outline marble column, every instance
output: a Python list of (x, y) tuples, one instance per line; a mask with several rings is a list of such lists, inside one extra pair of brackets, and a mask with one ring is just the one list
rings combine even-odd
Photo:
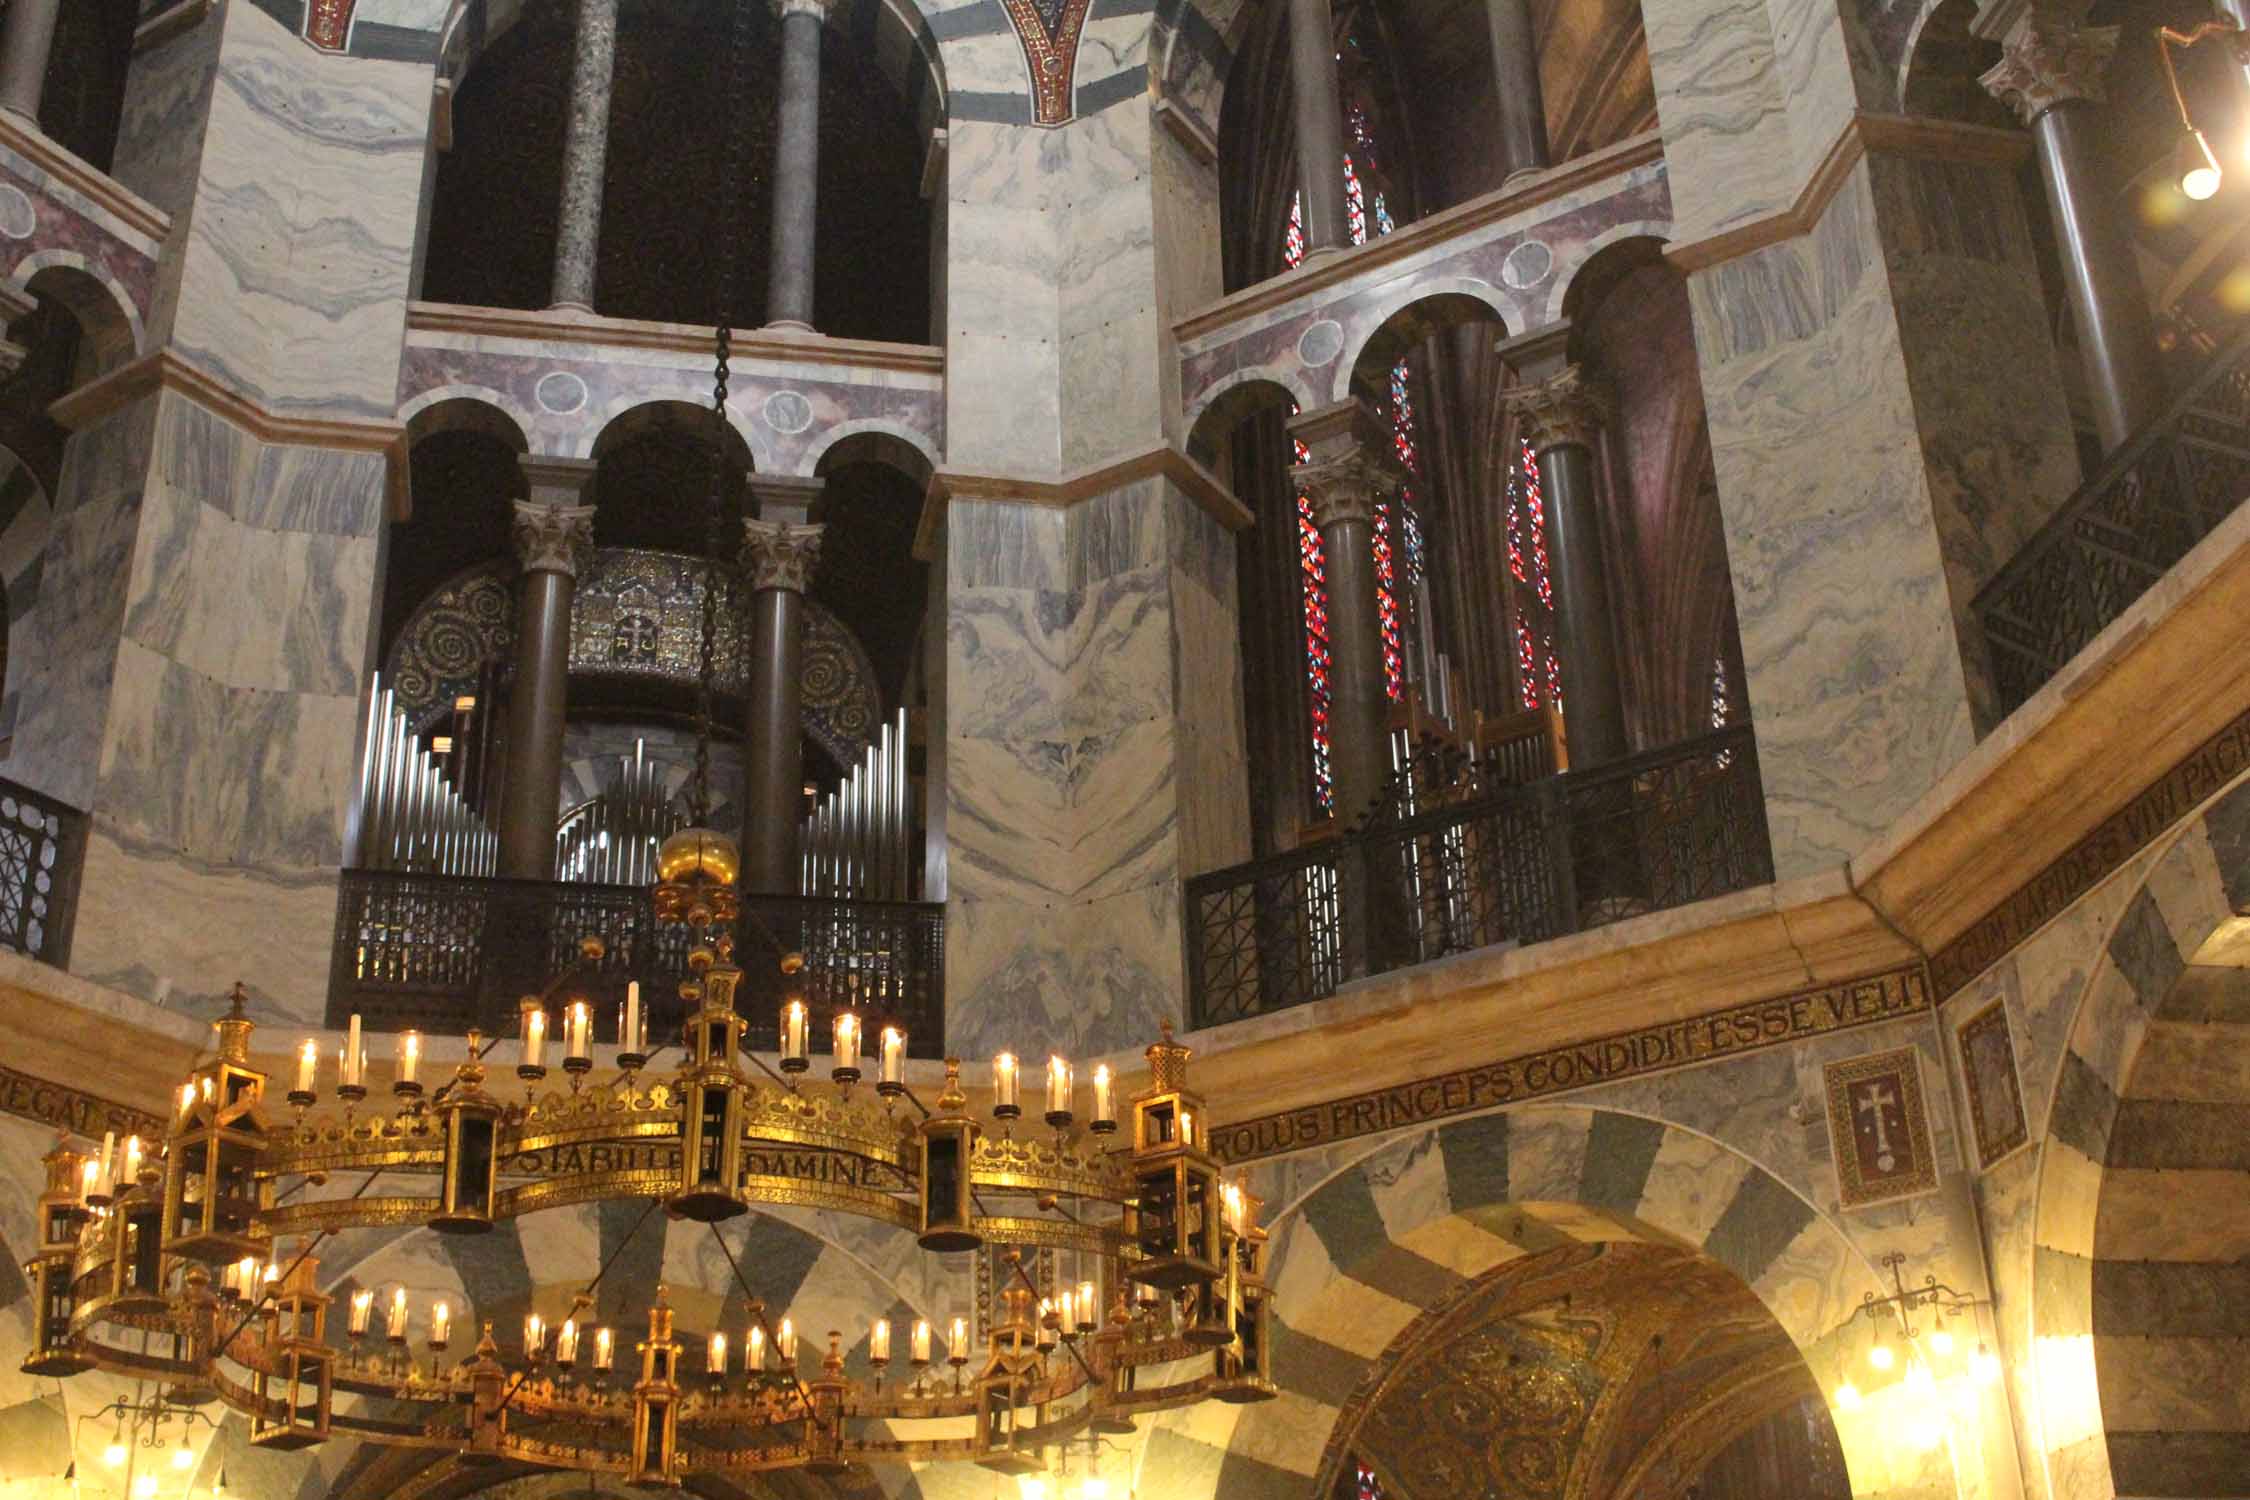
[(1492, 46), (1499, 133), (1507, 178), (1545, 168), (1550, 161), (1537, 43), (1529, 0), (1485, 0)]
[(1505, 408), (1516, 419), (1539, 464), (1546, 509), (1546, 538), (1556, 594), (1557, 643), (1563, 674), (1566, 736), (1571, 768), (1577, 771), (1625, 756), (1627, 745), (1609, 585), (1600, 542), (1600, 504), (1593, 451), (1609, 409), (1607, 398), (1578, 365), (1564, 361), (1566, 329), (1556, 326), (1501, 343), (1501, 351), (1523, 382), (1504, 393)]
[(1289, 30), (1292, 96), (1307, 257), (1338, 251), (1350, 244), (1341, 168), (1344, 147), (1342, 115), (1333, 26), (1329, 0), (1289, 0)]
[(552, 295), (553, 305), (591, 312), (595, 288), (617, 28), (617, 0), (579, 0), (564, 149), (562, 191)]
[[(751, 635), (746, 740), (746, 777), (743, 886), (752, 894), (795, 894), (798, 888), (798, 826), (802, 811), (802, 681), (805, 598), (817, 561), (824, 526), (804, 522), (821, 484), (816, 480), (789, 481), (768, 477), (752, 481), (762, 516), (744, 521), (743, 565), (749, 578)], [(790, 484), (797, 494), (776, 496), (776, 484)]]
[(0, 111), (37, 130), (39, 109), (61, 0), (8, 0), (4, 21), (0, 21)]
[(515, 505), (514, 537), (523, 571), (499, 827), (499, 874), (509, 878), (544, 881), (554, 879), (555, 833), (560, 806), (572, 605), (577, 574), (592, 560), (594, 507), (563, 503), (580, 495), (594, 468), (589, 460), (525, 459), (533, 484), (533, 499)]
[(2115, 187), (2104, 171), (2107, 138), (2123, 127), (2104, 103), (2103, 75), (2118, 40), (2118, 28), (2075, 27), (2034, 15), (2008, 35), (2001, 61), (1981, 77), (1988, 91), (2023, 118), (2035, 140), (2097, 429), (2105, 451), (2113, 451), (2162, 414), (2167, 395), (2148, 300), (2125, 228), (2114, 209)]
[(777, 0), (782, 32), (777, 135), (767, 297), (768, 326), (809, 331), (813, 328), (817, 201), (820, 52), (825, 15), (832, 0)]

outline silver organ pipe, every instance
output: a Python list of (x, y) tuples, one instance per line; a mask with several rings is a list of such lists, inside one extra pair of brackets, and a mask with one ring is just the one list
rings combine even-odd
[(665, 790), (663, 767), (648, 760), (644, 741), (636, 740), (632, 755), (618, 757), (617, 773), (607, 789), (569, 813), (557, 829), (557, 877), (565, 881), (644, 886), (654, 878), (656, 855), (663, 839), (686, 823)]
[(370, 686), (369, 723), (359, 772), (357, 806), (349, 824), (354, 830), (352, 857), (355, 867), (481, 877), (494, 873), (497, 865), (497, 837), (445, 778), (440, 758), (419, 743), (406, 714), (397, 707), (394, 693), (376, 681)]
[(837, 788), (820, 798), (801, 824), (801, 888), (804, 894), (858, 899), (911, 901), (917, 864), (911, 857), (913, 820), (911, 785), (907, 761), (907, 717), (903, 709), (881, 728), (875, 741)]

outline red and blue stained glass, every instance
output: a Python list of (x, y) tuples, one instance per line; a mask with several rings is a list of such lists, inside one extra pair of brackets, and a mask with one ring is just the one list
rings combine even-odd
[(1517, 584), (1514, 628), (1521, 698), (1525, 708), (1536, 708), (1545, 700), (1560, 706), (1562, 689), (1559, 661), (1554, 649), (1554, 604), (1545, 535), (1545, 518), (1539, 466), (1529, 443), (1521, 443), (1518, 464), (1510, 475), (1505, 523), (1509, 571)]
[(1356, 1464), (1357, 1482), (1356, 1494), (1357, 1500), (1384, 1500), (1384, 1491), (1373, 1471), (1364, 1464)]

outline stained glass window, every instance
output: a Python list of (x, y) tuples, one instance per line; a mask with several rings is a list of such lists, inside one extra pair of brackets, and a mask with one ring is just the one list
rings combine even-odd
[(1560, 705), (1562, 698), (1561, 672), (1554, 644), (1554, 603), (1546, 543), (1544, 506), (1539, 465), (1528, 442), (1523, 442), (1508, 481), (1505, 524), (1508, 566), (1515, 585), (1514, 629), (1519, 685), (1524, 708), (1537, 708), (1544, 701)]
[(1355, 1464), (1357, 1472), (1357, 1500), (1384, 1500), (1384, 1492), (1379, 1481), (1371, 1469), (1363, 1463)]
[[(1426, 569), (1422, 527), (1414, 506), (1412, 482), (1422, 471), (1409, 389), (1410, 363), (1402, 357), (1391, 370), (1389, 401), (1395, 451), (1410, 480), (1395, 499), (1376, 506), (1372, 542), (1387, 695), (1395, 701), (1403, 696), (1406, 672), (1407, 607)], [(1321, 813), (1333, 811), (1333, 789), (1330, 756), (1330, 650), (1322, 541), (1313, 522), (1309, 496), (1297, 495), (1299, 556), (1303, 593), (1314, 799)], [(1366, 108), (1354, 103), (1347, 119), (1350, 143), (1342, 162), (1349, 236), (1355, 246), (1396, 229), (1384, 192), (1362, 177), (1361, 163), (1373, 170), (1378, 156)], [(1302, 264), (1307, 249), (1301, 188), (1293, 197), (1283, 239), (1283, 265), (1293, 270)], [(1297, 464), (1310, 458), (1302, 444), (1293, 444)]]

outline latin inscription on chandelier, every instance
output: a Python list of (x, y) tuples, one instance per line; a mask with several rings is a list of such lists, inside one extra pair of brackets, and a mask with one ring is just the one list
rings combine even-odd
[[(510, 1176), (539, 1178), (650, 1171), (677, 1172), (681, 1155), (677, 1144), (593, 1143), (525, 1153), (510, 1159), (503, 1170)], [(749, 1176), (894, 1190), (906, 1185), (898, 1173), (885, 1165), (841, 1153), (811, 1149), (745, 1152), (742, 1161)]]
[(1230, 1163), (1301, 1150), (1771, 1047), (1926, 1011), (1931, 1005), (1927, 973), (1918, 966), (1731, 1008), (1680, 1021), (1556, 1048), (1216, 1128), (1213, 1141), (1215, 1150)]

